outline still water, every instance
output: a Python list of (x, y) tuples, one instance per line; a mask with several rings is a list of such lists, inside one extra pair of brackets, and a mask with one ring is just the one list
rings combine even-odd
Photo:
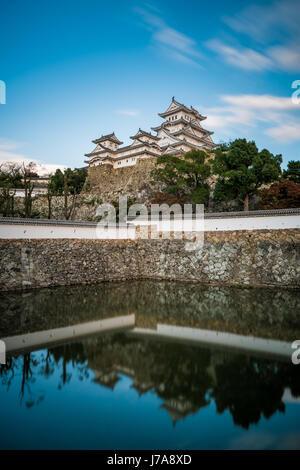
[[(287, 346), (300, 337), (300, 291), (287, 290), (204, 287), (195, 284), (140, 281), (41, 290), (15, 294), (1, 294), (0, 337), (9, 343), (14, 335), (12, 351), (7, 353), (6, 365), (1, 366), (0, 385), (0, 449), (269, 449), (300, 449), (300, 365), (292, 365), (291, 353), (277, 354), (277, 344)], [(228, 333), (230, 342), (242, 337), (241, 348), (222, 344), (223, 333)], [(203, 332), (218, 332), (209, 340), (203, 341)], [(267, 339), (255, 350), (261, 338)], [(90, 335), (90, 324), (95, 331)]]

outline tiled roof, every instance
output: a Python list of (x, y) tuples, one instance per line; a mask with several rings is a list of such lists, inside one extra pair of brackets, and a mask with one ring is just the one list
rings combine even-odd
[(116, 137), (114, 132), (110, 134), (108, 134), (103, 136), (103, 135), (99, 138), (92, 141), (92, 142), (96, 144), (104, 141), (109, 140), (120, 145), (124, 143), (122, 142)]
[(139, 129), (137, 133), (133, 136), (130, 136), (130, 138), (134, 140), (135, 139), (142, 135), (144, 135), (148, 137), (150, 137), (155, 140), (159, 140), (160, 139), (156, 136), (155, 136), (148, 132), (144, 131), (140, 129)]

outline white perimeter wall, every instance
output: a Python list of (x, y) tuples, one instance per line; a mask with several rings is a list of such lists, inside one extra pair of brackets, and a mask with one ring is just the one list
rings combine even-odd
[[(135, 219), (137, 220), (130, 221), (130, 225), (121, 227), (117, 233), (115, 227), (88, 226), (64, 225), (24, 223), (12, 223), (8, 222), (0, 223), (0, 239), (116, 239), (134, 239), (136, 226), (150, 225), (149, 221)], [(290, 215), (245, 217), (223, 218), (214, 218), (205, 219), (204, 222), (200, 219), (196, 224), (190, 220), (182, 221), (178, 220), (170, 221), (159, 221), (158, 226), (158, 231), (180, 231), (184, 230), (189, 231), (193, 230), (218, 231), (252, 230), (273, 229), (300, 229), (300, 215)]]
[[(291, 214), (289, 215), (245, 217), (219, 218), (198, 219), (197, 221), (191, 219), (183, 220), (173, 220), (169, 221), (163, 220), (154, 223), (158, 225), (158, 231), (177, 231), (184, 230), (224, 231), (247, 230), (276, 229), (281, 229), (300, 228), (300, 215)], [(143, 226), (150, 225), (150, 221), (136, 218), (135, 220), (130, 220), (130, 223)]]
[(0, 223), (0, 239), (116, 239), (114, 238), (123, 239), (135, 239), (135, 228), (133, 225), (126, 227), (121, 227), (116, 235), (116, 227), (108, 227), (84, 226), (50, 225), (18, 224)]

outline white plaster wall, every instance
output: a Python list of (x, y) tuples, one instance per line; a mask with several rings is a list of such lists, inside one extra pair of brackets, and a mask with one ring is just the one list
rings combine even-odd
[(176, 136), (177, 138), (181, 139), (181, 140), (185, 138), (187, 142), (200, 147), (201, 145), (198, 140), (192, 137), (188, 136), (185, 134), (180, 134)]
[[(46, 194), (47, 192), (47, 188), (39, 188), (37, 189), (33, 189), (32, 193), (32, 197), (43, 194)], [(25, 197), (25, 190), (21, 189), (17, 189), (15, 195), (15, 197)]]
[[(146, 226), (151, 225), (150, 221), (137, 218), (131, 221), (129, 226), (120, 226), (117, 231), (114, 226), (104, 227), (99, 224), (92, 226), (66, 225), (47, 225), (30, 223), (26, 224), (21, 223), (17, 224), (9, 223), (0, 223), (0, 238), (3, 239), (135, 239), (135, 226)], [(300, 229), (300, 215), (290, 214), (292, 215), (265, 216), (249, 217), (221, 218), (200, 219), (196, 222), (192, 219), (188, 219), (184, 221), (176, 220), (169, 221), (165, 220), (153, 223), (158, 226), (158, 231), (192, 231), (196, 230), (201, 231), (223, 231), (246, 230), (281, 229)]]
[(135, 165), (138, 158), (139, 157), (129, 157), (129, 155), (126, 159), (125, 157), (124, 160), (119, 160), (115, 162), (114, 163), (113, 165), (115, 169), (116, 169), (129, 166)]
[[(165, 220), (160, 221), (154, 224), (158, 226), (158, 231), (177, 231), (184, 230), (188, 231), (198, 229), (196, 230), (213, 231), (224, 231), (247, 230), (279, 229), (300, 228), (300, 215), (284, 215), (280, 216), (243, 217), (227, 218), (204, 219), (203, 226), (201, 218), (196, 225), (193, 219), (169, 221)], [(150, 221), (136, 218), (135, 220), (130, 220), (130, 223), (137, 225), (151, 225)]]
[(135, 228), (133, 225), (126, 227), (120, 227), (120, 230), (117, 232), (115, 227), (111, 226), (106, 229), (102, 226), (83, 226), (43, 225), (2, 223), (0, 226), (0, 238), (3, 239), (117, 239), (133, 239), (135, 236)]

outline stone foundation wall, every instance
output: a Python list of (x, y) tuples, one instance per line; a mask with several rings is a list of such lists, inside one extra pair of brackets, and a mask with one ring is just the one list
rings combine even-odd
[(205, 241), (202, 249), (190, 252), (185, 250), (185, 242), (181, 240), (68, 240), (64, 239), (48, 240), (0, 240), (0, 290), (8, 290), (80, 284), (90, 284), (105, 281), (140, 279), (156, 279), (190, 281), (196, 281), (203, 284), (220, 285), (277, 286), (300, 287), (300, 230), (273, 230), (222, 232), (205, 232)]
[(148, 159), (139, 159), (135, 165), (122, 168), (116, 169), (109, 165), (98, 166), (94, 167), (89, 167), (88, 174), (84, 190), (88, 193), (101, 195), (102, 201), (109, 202), (117, 201), (119, 196), (123, 194), (139, 202), (148, 202), (155, 190), (159, 190), (159, 183), (155, 187), (149, 183), (152, 182), (151, 171), (156, 167), (157, 158), (150, 158)]

